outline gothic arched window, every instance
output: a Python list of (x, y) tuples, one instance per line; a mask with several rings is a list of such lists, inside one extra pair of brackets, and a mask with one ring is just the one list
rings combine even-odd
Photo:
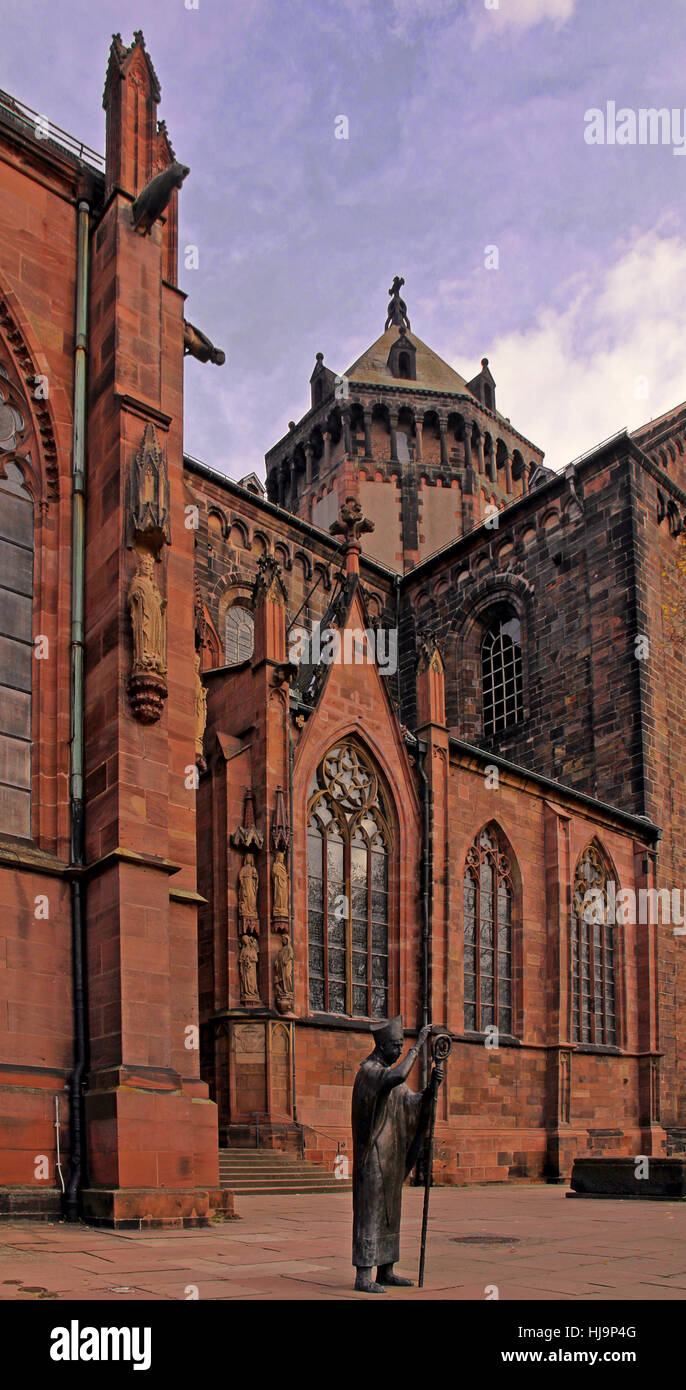
[(515, 615), (500, 612), (492, 621), (482, 640), (481, 655), (483, 706), (483, 731), (485, 735), (496, 733), (521, 721), (523, 709), (523, 689), (520, 621)]
[(388, 1011), (389, 864), (391, 836), (387, 803), (372, 763), (357, 743), (346, 739), (327, 752), (311, 783), (308, 798), (308, 893), (309, 1001), (311, 1010), (352, 1016), (385, 1018)]
[[(7, 461), (0, 479), (0, 833), (25, 838), (31, 838), (31, 721), (33, 634), (33, 501), (24, 484), (23, 474), (16, 463)], [(5, 448), (9, 426), (8, 405), (0, 407), (0, 451)]]
[(592, 842), (582, 854), (577, 864), (573, 888), (571, 953), (572, 1041), (591, 1044), (613, 1046), (617, 1044), (614, 923), (605, 921), (607, 884), (610, 880), (610, 870), (598, 846)]
[(236, 665), (246, 660), (252, 655), (254, 646), (254, 621), (252, 613), (247, 609), (237, 605), (227, 608), (225, 623), (225, 665)]
[(512, 1033), (513, 1003), (513, 892), (512, 869), (507, 855), (500, 849), (494, 828), (488, 827), (482, 831), (468, 851), (464, 883), (464, 1025), (466, 1030), (482, 1032), (490, 1025), (495, 1025), (500, 1033)]

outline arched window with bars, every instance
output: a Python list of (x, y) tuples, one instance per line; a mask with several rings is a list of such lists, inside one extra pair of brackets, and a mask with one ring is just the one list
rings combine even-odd
[(482, 640), (481, 649), (481, 663), (483, 710), (483, 731), (485, 735), (494, 734), (519, 722), (523, 716), (523, 692), (521, 630), (519, 618), (510, 612), (500, 612), (493, 616)]
[(385, 1018), (388, 1012), (389, 895), (389, 859), (392, 843), (388, 802), (373, 763), (356, 740), (342, 740), (325, 755), (314, 776), (308, 792), (308, 895), (309, 1001), (311, 1010), (358, 1017)]
[[(607, 885), (614, 876), (599, 845), (592, 841), (579, 858), (575, 872), (572, 901), (571, 966), (571, 1004), (572, 1042), (616, 1047), (618, 1041), (616, 989), (616, 924), (605, 920)], [(619, 884), (614, 891), (619, 894)]]
[(10, 460), (2, 464), (1, 452), (12, 445), (10, 426), (18, 411), (0, 404), (0, 833), (27, 839), (31, 837), (31, 791), (33, 624), (34, 521), (33, 502), (20, 467)]
[(505, 851), (495, 826), (491, 825), (481, 831), (468, 851), (464, 879), (464, 1025), (466, 1030), (481, 1032), (494, 1024), (501, 1034), (511, 1034), (513, 1025), (513, 921), (514, 900), (513, 868), (509, 855)]
[(252, 613), (246, 608), (236, 604), (227, 609), (225, 620), (225, 662), (226, 666), (240, 664), (252, 655), (254, 647), (254, 621)]

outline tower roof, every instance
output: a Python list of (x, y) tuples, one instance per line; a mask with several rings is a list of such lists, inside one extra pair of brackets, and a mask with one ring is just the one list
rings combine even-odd
[[(464, 378), (414, 334), (405, 331), (404, 338), (416, 351), (416, 379), (407, 384), (413, 392), (419, 390), (471, 394)], [(349, 381), (360, 383), (398, 385), (398, 379), (392, 372), (388, 364), (391, 348), (399, 339), (399, 327), (393, 324), (357, 360), (344, 375)]]

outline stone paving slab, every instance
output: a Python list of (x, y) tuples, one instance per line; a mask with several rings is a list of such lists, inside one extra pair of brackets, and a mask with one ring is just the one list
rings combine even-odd
[[(369, 1296), (353, 1292), (351, 1263), (351, 1199), (348, 1194), (257, 1195), (236, 1198), (241, 1219), (190, 1231), (114, 1232), (57, 1223), (3, 1222), (0, 1228), (0, 1300), (81, 1299), (92, 1301), (187, 1300), (187, 1287), (196, 1285), (200, 1299), (250, 1301), (348, 1300), (370, 1302)], [(495, 1284), (501, 1301), (682, 1300), (686, 1298), (686, 1204), (625, 1201), (566, 1202), (564, 1188), (516, 1184), (433, 1190), (425, 1288), (388, 1290), (385, 1300), (486, 1300), (486, 1290)], [(423, 1193), (406, 1188), (399, 1272), (416, 1279)]]

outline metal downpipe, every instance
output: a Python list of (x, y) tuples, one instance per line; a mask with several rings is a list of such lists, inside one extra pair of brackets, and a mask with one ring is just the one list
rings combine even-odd
[(74, 1028), (74, 1066), (69, 1078), (70, 1128), (70, 1172), (64, 1200), (64, 1211), (67, 1221), (78, 1221), (85, 1165), (85, 1136), (83, 1086), (87, 1062), (87, 1033), (85, 981), (83, 888), (79, 871), (84, 862), (84, 818), (83, 795), (84, 756), (83, 739), (84, 698), (85, 521), (85, 463), (89, 204), (82, 200), (78, 203), (77, 264), (74, 366), (74, 394), (72, 460), (72, 546), (70, 664), (71, 670), (70, 753), (70, 832), (72, 961)]

